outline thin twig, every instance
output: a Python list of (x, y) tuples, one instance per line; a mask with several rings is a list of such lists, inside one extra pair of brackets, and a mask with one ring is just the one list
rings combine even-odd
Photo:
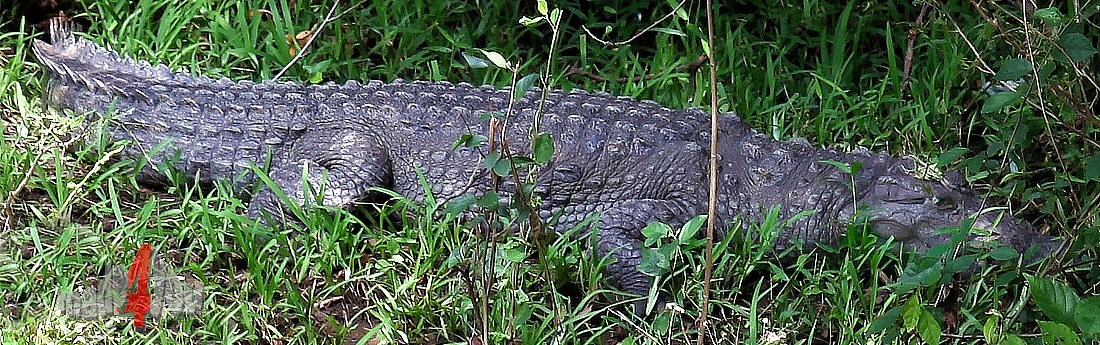
[(587, 26), (581, 26), (588, 36), (600, 43), (609, 46), (616, 47), (628, 44), (635, 40), (645, 33), (651, 30), (661, 23), (674, 15), (685, 4), (687, 0), (681, 0), (674, 9), (661, 18), (654, 22), (650, 25), (634, 34), (633, 36), (626, 40), (618, 42), (611, 42), (599, 38), (588, 30)]
[[(563, 76), (568, 77), (576, 75), (600, 82), (605, 82), (612, 81), (622, 83), (632, 81), (638, 81), (655, 79), (668, 74), (664, 73), (655, 73), (632, 77), (626, 77), (610, 78), (601, 76), (587, 71), (576, 66), (570, 66), (569, 70)], [(706, 54), (702, 54), (697, 58), (675, 69), (674, 71), (681, 71), (690, 74), (694, 74), (707, 60)]]
[(917, 18), (915, 23), (908, 33), (908, 43), (906, 52), (904, 56), (902, 75), (902, 82), (900, 88), (901, 93), (904, 94), (909, 84), (915, 43), (919, 30), (924, 24), (924, 19), (930, 6), (927, 2), (922, 7), (920, 13)]
[[(321, 30), (329, 23), (340, 17), (338, 16), (334, 16), (336, 10), (341, 0), (335, 0), (323, 21), (319, 24), (310, 32), (310, 36), (306, 43), (299, 49), (295, 55), (272, 79), (276, 80), (282, 77), (289, 68), (302, 58), (310, 46), (314, 41), (321, 34)], [(346, 14), (347, 10), (340, 15)]]
[(718, 184), (718, 135), (719, 131), (718, 122), (718, 104), (716, 66), (714, 36), (714, 11), (713, 0), (706, 0), (706, 10), (708, 37), (708, 58), (710, 90), (710, 151), (709, 190), (705, 253), (706, 264), (704, 268), (703, 295), (702, 309), (697, 323), (699, 331), (697, 341), (697, 345), (703, 345), (707, 333), (707, 318), (709, 309), (714, 258), (713, 247), (715, 229), (717, 221), (716, 215)]
[[(942, 337), (950, 339), (975, 340), (984, 338), (984, 335), (976, 335), (961, 334), (943, 333)], [(1016, 336), (1023, 338), (1038, 338), (1042, 336), (1042, 333), (1025, 333), (1023, 334), (1016, 334)]]

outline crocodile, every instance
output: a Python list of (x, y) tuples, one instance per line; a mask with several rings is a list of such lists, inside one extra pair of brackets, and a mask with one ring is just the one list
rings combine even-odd
[[(250, 199), (246, 215), (254, 219), (268, 219), (275, 227), (293, 220), (285, 202), (319, 201), (327, 206), (346, 207), (378, 196), (377, 186), (421, 202), (431, 196), (443, 203), (464, 196), (479, 196), (494, 188), (492, 173), (482, 166), (488, 144), (451, 147), (465, 133), (489, 133), (491, 124), (479, 119), (488, 113), (502, 113), (507, 118), (494, 131), (509, 138), (515, 154), (527, 154), (531, 123), (550, 134), (557, 152), (534, 176), (534, 213), (559, 233), (576, 227), (595, 236), (593, 254), (613, 259), (604, 268), (605, 280), (622, 291), (644, 294), (654, 282), (639, 269), (643, 248), (642, 228), (656, 221), (678, 226), (707, 211), (710, 148), (709, 113), (700, 109), (670, 109), (654, 102), (574, 90), (542, 93), (534, 89), (515, 97), (512, 89), (459, 83), (414, 81), (329, 83), (312, 85), (290, 82), (217, 80), (126, 57), (74, 34), (66, 23), (52, 23), (48, 42), (35, 39), (33, 51), (50, 76), (43, 100), (48, 107), (89, 115), (89, 119), (112, 116), (104, 131), (114, 140), (131, 141), (121, 155), (162, 163), (198, 181), (230, 180), (239, 190), (258, 183), (256, 170), (262, 170), (287, 198), (279, 198), (272, 188), (260, 186)], [(938, 229), (970, 225), (969, 239), (1002, 244), (1023, 251), (1034, 245), (1049, 251), (1052, 238), (1000, 208), (991, 210), (958, 171), (927, 179), (914, 176), (915, 159), (861, 149), (839, 150), (815, 147), (804, 140), (776, 141), (757, 132), (732, 112), (718, 116), (718, 187), (716, 220), (721, 235), (737, 220), (758, 221), (777, 208), (786, 225), (777, 233), (776, 246), (835, 244), (845, 235), (847, 225), (860, 221), (879, 235), (920, 252), (951, 238)], [(145, 168), (138, 178), (155, 179), (164, 173)], [(506, 182), (501, 191), (516, 190)]]

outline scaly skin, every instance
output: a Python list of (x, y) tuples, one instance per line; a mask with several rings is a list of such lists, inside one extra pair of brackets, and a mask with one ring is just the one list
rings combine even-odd
[[(50, 43), (35, 41), (34, 52), (50, 72), (47, 105), (98, 115), (116, 113), (107, 129), (113, 139), (134, 141), (122, 154), (171, 164), (182, 173), (206, 181), (229, 178), (242, 188), (255, 182), (250, 166), (268, 167), (268, 175), (293, 201), (302, 202), (314, 193), (302, 190), (303, 178), (315, 187), (325, 183), (323, 204), (343, 207), (372, 196), (369, 187), (384, 187), (419, 201), (426, 199), (415, 170), (421, 168), (437, 200), (445, 201), (467, 194), (479, 195), (490, 189), (490, 174), (480, 166), (485, 147), (450, 149), (451, 144), (463, 133), (488, 133), (482, 114), (508, 109), (511, 90), (436, 82), (357, 83), (314, 85), (238, 82), (193, 76), (125, 58), (72, 35), (65, 23), (53, 23)], [(698, 109), (672, 110), (654, 103), (575, 91), (567, 93), (554, 91), (547, 97), (539, 128), (551, 133), (558, 151), (537, 177), (538, 215), (560, 232), (574, 227), (592, 215), (599, 216), (596, 254), (616, 259), (604, 269), (611, 283), (627, 292), (646, 293), (652, 281), (636, 269), (641, 259), (641, 227), (660, 220), (676, 227), (706, 210), (709, 115)], [(784, 220), (804, 211), (814, 211), (790, 223), (779, 236), (780, 247), (796, 242), (836, 243), (858, 208), (875, 230), (919, 250), (948, 240), (932, 232), (979, 213), (983, 201), (955, 174), (941, 181), (925, 181), (910, 175), (911, 161), (882, 154), (843, 153), (815, 148), (804, 143), (771, 141), (750, 128), (732, 113), (721, 116), (719, 218), (724, 227), (737, 217), (758, 221), (767, 209), (780, 205)], [(1026, 224), (1006, 214), (999, 223), (992, 213), (978, 216), (974, 227), (992, 231), (1004, 242), (1021, 250), (1036, 242), (1049, 248), (1051, 241)], [(514, 104), (505, 131), (513, 149), (527, 148), (525, 139), (538, 107), (539, 94), (531, 92)], [(287, 223), (286, 208), (267, 188), (253, 196), (248, 211), (250, 217)], [(863, 166), (854, 177), (839, 170), (825, 160)], [(156, 171), (144, 171), (142, 179), (158, 179)]]

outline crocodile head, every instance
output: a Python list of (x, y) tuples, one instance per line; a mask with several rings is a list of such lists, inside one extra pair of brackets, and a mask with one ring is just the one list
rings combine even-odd
[(962, 174), (955, 172), (945, 173), (943, 177), (935, 180), (920, 179), (905, 172), (913, 165), (909, 161), (904, 160), (869, 184), (856, 203), (856, 216), (862, 215), (878, 234), (892, 237), (905, 246), (922, 252), (938, 244), (949, 242), (955, 229), (967, 232), (966, 241), (970, 245), (990, 248), (999, 243), (1015, 249), (1021, 253), (1025, 253), (1034, 245), (1038, 246), (1028, 260), (1044, 257), (1057, 247), (1058, 243), (1049, 236), (1043, 235), (1033, 226), (1013, 216), (1005, 209), (990, 207), (979, 194), (971, 189)]

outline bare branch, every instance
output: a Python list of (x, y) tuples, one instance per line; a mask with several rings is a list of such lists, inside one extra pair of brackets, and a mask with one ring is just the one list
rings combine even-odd
[(581, 26), (588, 36), (600, 43), (609, 46), (616, 47), (628, 44), (635, 40), (645, 33), (651, 30), (661, 23), (674, 15), (685, 4), (687, 0), (681, 0), (675, 8), (661, 18), (655, 21), (650, 25), (644, 29), (640, 30), (627, 40), (616, 42), (607, 41), (599, 38), (591, 32), (589, 30), (586, 26)]
[(272, 79), (276, 80), (282, 77), (290, 67), (303, 57), (308, 49), (317, 37), (321, 35), (321, 30), (330, 23), (347, 13), (352, 9), (363, 3), (361, 2), (336, 16), (335, 12), (340, 3), (340, 0), (335, 0), (323, 21), (313, 28), (310, 32), (310, 36), (305, 44), (297, 51), (295, 55)]

